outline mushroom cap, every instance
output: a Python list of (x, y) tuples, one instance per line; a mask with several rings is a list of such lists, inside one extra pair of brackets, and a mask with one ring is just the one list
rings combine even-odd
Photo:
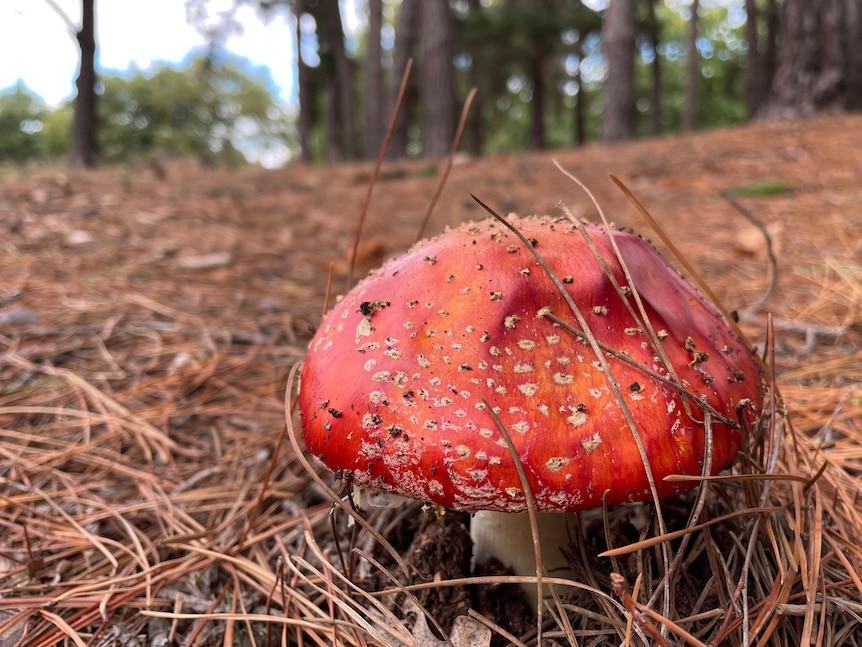
[[(304, 441), (309, 452), (334, 471), (350, 475), (354, 483), (454, 509), (517, 512), (527, 510), (525, 497), (514, 459), (489, 406), (504, 426), (526, 473), (538, 511), (571, 511), (601, 506), (606, 491), (608, 505), (651, 499), (645, 464), (624, 409), (628, 409), (641, 439), (661, 498), (692, 488), (695, 483), (662, 481), (669, 474), (701, 475), (706, 454), (703, 402), (720, 414), (712, 419), (712, 474), (732, 463), (741, 445), (740, 417), (753, 426), (762, 407), (763, 379), (750, 352), (717, 310), (674, 270), (648, 242), (629, 232), (586, 224), (586, 231), (624, 292), (619, 295), (583, 236), (570, 222), (546, 218), (510, 219), (564, 284), (598, 343), (626, 404), (622, 407), (592, 346), (580, 336), (550, 320), (548, 311), (580, 330), (579, 322), (558, 289), (521, 239), (494, 219), (466, 224), (420, 244), (362, 280), (327, 314), (310, 345), (301, 376), (299, 400)], [(635, 284), (629, 287), (611, 245), (612, 235)], [(655, 336), (651, 337), (639, 314), (631, 287), (637, 290)], [(659, 380), (658, 375), (681, 385), (691, 396)], [(659, 343), (672, 368), (671, 372), (652, 344)]]

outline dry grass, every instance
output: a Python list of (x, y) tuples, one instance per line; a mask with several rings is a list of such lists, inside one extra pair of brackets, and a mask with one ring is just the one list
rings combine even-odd
[[(141, 268), (119, 267), (119, 275), (83, 274), (60, 300), (50, 274), (32, 269), (41, 261), (62, 265), (61, 249), (49, 246), (18, 251), (31, 259), (3, 276), (27, 272), (28, 310), (56, 315), (0, 335), (0, 645), (363, 645), (436, 644), (434, 612), (422, 621), (422, 590), (467, 585), (465, 581), (417, 581), (415, 567), (385, 541), (413, 510), (359, 516), (344, 506), (298, 451), (295, 429), (284, 426), (285, 378), (303, 355), (305, 342), (284, 331), (246, 325), (240, 301), (208, 300), (205, 287), (186, 308), (176, 298), (178, 277), (162, 277), (143, 297), (129, 276)], [(761, 313), (751, 313), (741, 324), (762, 351), (775, 352), (772, 409), (734, 469), (738, 478), (710, 482), (696, 495), (670, 504), (664, 515), (681, 521), (675, 535), (655, 538), (653, 523), (636, 542), (613, 540), (620, 553), (597, 558), (605, 546), (592, 530), (569, 547), (577, 577), (551, 605), (542, 625), (543, 638), (574, 645), (862, 645), (862, 356), (862, 265), (848, 257), (784, 267), (781, 317), (770, 340)], [(495, 641), (536, 644), (535, 632), (516, 637), (474, 609), (469, 615), (475, 624), (490, 627)], [(720, 275), (710, 281), (719, 294), (754, 288), (725, 284)], [(510, 576), (487, 576), (485, 583), (511, 582)], [(794, 224), (801, 237), (817, 223)], [(461, 627), (452, 632), (452, 643), (464, 637)]]

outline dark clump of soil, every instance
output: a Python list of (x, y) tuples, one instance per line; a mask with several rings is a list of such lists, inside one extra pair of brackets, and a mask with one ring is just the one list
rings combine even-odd
[[(412, 578), (414, 583), (447, 581), (468, 576), (472, 551), (472, 544), (469, 533), (463, 522), (464, 514), (448, 513), (436, 519), (428, 515), (429, 520), (417, 533), (404, 559), (416, 570)], [(449, 634), (454, 618), (460, 615), (466, 615), (472, 606), (469, 591), (463, 586), (444, 586), (418, 590), (416, 596), (420, 604), (427, 609)]]
[[(522, 636), (535, 629), (534, 611), (526, 599), (519, 585), (502, 583), (474, 585), (475, 610), (516, 636)], [(477, 565), (476, 576), (512, 575), (511, 571), (495, 558), (490, 558), (483, 564)], [(503, 637), (495, 635), (495, 640)]]
[[(493, 558), (471, 570), (472, 542), (469, 531), (470, 515), (462, 512), (447, 511), (439, 516), (421, 513), (417, 508), (414, 515), (405, 515), (399, 523), (395, 524), (387, 540), (404, 555), (404, 561), (409, 567), (411, 584), (442, 583), (413, 592), (417, 601), (449, 636), (455, 618), (474, 610), (514, 635), (520, 636), (535, 628), (534, 612), (526, 600), (520, 587), (513, 584), (449, 585), (445, 582), (476, 576), (513, 575), (510, 570)], [(377, 550), (374, 558), (388, 567), (396, 566), (385, 551)], [(416, 611), (411, 605), (405, 605), (405, 596), (401, 595), (395, 600), (398, 609), (407, 614)], [(369, 584), (369, 589), (377, 590), (391, 586), (391, 582), (376, 581)], [(439, 634), (432, 625), (431, 630)]]

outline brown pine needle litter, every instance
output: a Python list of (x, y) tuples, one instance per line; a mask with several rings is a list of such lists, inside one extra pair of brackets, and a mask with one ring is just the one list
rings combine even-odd
[[(201, 169), (187, 160), (161, 160), (168, 174), (145, 168), (67, 176), (52, 170), (6, 174), (0, 185), (0, 646), (99, 645), (536, 645), (537, 622), (510, 597), (514, 577), (500, 571), (471, 576), (457, 547), (462, 515), (436, 516), (415, 506), (357, 512), (344, 503), (330, 473), (308, 473), (308, 458), (297, 453), (295, 415), (285, 430), (285, 386), (320, 316), (331, 260), (339, 286), (347, 275), (353, 218), (367, 188), (368, 166), (277, 171)], [(701, 491), (661, 504), (668, 533), (658, 534), (653, 509), (584, 517), (567, 551), (577, 580), (562, 580), (541, 621), (542, 641), (558, 645), (862, 645), (862, 221), (862, 164), (844, 134), (862, 128), (862, 117), (774, 124), (689, 138), (634, 142), (613, 170), (631, 189), (730, 310), (774, 374), (769, 417), (752, 433), (730, 476), (704, 480)], [(431, 227), (483, 217), (467, 200), (470, 192), (505, 210), (550, 212), (561, 196), (575, 213), (595, 220), (591, 206), (541, 155), (455, 165)], [(424, 163), (410, 162), (382, 171), (366, 224), (387, 255), (409, 247), (435, 179)], [(767, 256), (735, 234), (747, 224), (721, 194), (747, 184), (781, 179), (794, 189), (786, 194), (735, 199), (774, 235), (778, 287), (765, 306), (756, 308), (769, 284)], [(602, 173), (577, 173), (616, 222), (645, 230), (637, 214)], [(556, 155), (564, 168), (607, 168), (608, 150), (598, 146)], [(363, 272), (383, 259), (358, 258)], [(511, 178), (528, 178), (528, 192)]]

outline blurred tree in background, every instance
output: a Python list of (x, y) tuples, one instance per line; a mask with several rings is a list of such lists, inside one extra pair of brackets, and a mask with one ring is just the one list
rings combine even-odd
[(7, 160), (18, 162), (42, 156), (43, 152), (40, 147), (40, 133), (43, 128), (43, 123), (48, 113), (47, 108), (42, 100), (25, 86), (24, 82), (20, 81), (13, 86), (0, 92), (0, 160)]
[[(539, 4), (528, 0), (394, 0), (341, 2), (340, 12), (355, 4), (369, 28), (359, 48), (344, 51), (355, 105), (365, 106), (336, 126), (355, 129), (355, 154), (323, 148), (337, 98), (326, 89), (334, 74), (321, 57), (307, 57), (308, 42), (323, 53), (334, 32), (326, 30), (316, 14), (325, 0), (234, 0), (265, 12), (282, 5), (293, 10), (302, 39), (299, 46), (300, 142), (305, 160), (348, 159), (361, 153), (366, 159), (376, 157), (382, 120), (388, 121), (407, 58), (415, 58), (415, 68), (390, 143), (389, 157), (439, 155), (449, 144), (441, 133), (451, 132), (449, 121), (472, 86), (478, 92), (461, 148), (480, 154), (572, 145), (594, 138), (624, 139), (647, 133), (655, 134), (738, 123), (754, 115), (771, 88), (779, 43), (792, 48), (795, 43), (779, 39), (778, 13), (784, 8), (785, 0), (551, 0)], [(434, 65), (442, 46), (426, 42), (435, 36), (424, 13), (447, 3), (452, 13), (451, 38), (435, 37), (448, 49), (454, 43), (455, 95), (449, 95), (449, 83), (429, 80), (427, 66)], [(856, 0), (817, 0), (821, 2), (851, 2)]]
[(94, 167), (99, 159), (98, 147), (97, 118), (98, 111), (96, 90), (97, 78), (95, 68), (96, 49), (95, 28), (95, 0), (82, 0), (82, 22), (79, 29), (75, 30), (75, 37), (80, 53), (79, 73), (76, 82), (76, 91), (71, 153), (71, 165), (81, 167)]
[(786, 0), (781, 17), (779, 36), (781, 41), (777, 55), (775, 74), (768, 97), (759, 110), (759, 115), (775, 117), (807, 116), (823, 111), (862, 110), (862, 3), (858, 0)]
[(745, 11), (746, 15), (745, 34), (747, 53), (746, 95), (747, 115), (750, 118), (754, 116), (767, 99), (776, 67), (779, 14), (778, 0), (767, 0), (759, 3), (755, 0), (745, 0)]
[(422, 116), (423, 154), (427, 157), (443, 157), (449, 152), (456, 128), (457, 116), (457, 102), (455, 93), (454, 66), (455, 45), (454, 22), (448, 0), (421, 0), (420, 36), (422, 44), (420, 74), (422, 105)]
[[(414, 47), (417, 42), (420, 23), (420, 0), (402, 0), (397, 12), (397, 26), (394, 30), (395, 36), (392, 45), (392, 56), (393, 60), (390, 75), (387, 108), (390, 116), (398, 110), (397, 99), (402, 78), (406, 72), (408, 63), (414, 57)], [(418, 110), (418, 84), (415, 73), (408, 79), (409, 83), (403, 104), (398, 112), (388, 152), (390, 158), (402, 157), (406, 153), (417, 154), (420, 149), (415, 137), (410, 141), (408, 125), (410, 121), (416, 121)], [(394, 23), (393, 12), (388, 14)]]
[(634, 78), (634, 59), (637, 31), (635, 19), (636, 13), (636, 0), (612, 0), (604, 16), (602, 35), (604, 51), (607, 61), (607, 73), (604, 86), (604, 104), (603, 137), (604, 141), (618, 141), (632, 138), (634, 134), (635, 87)]
[(364, 83), (365, 149), (366, 157), (371, 158), (383, 143), (385, 123), (383, 118), (384, 112), (384, 104), (382, 54), (383, 0), (368, 0), (368, 31), (366, 47), (366, 57)]
[(57, 159), (69, 156), (71, 145), (74, 117), (74, 109), (72, 101), (67, 103), (52, 111), (48, 112), (45, 116), (38, 134), (40, 157), (47, 159)]
[(490, 4), (472, 3), (458, 12), (460, 53), (456, 59), (461, 77), (461, 93), (473, 85), (478, 88), (481, 141), (483, 152), (564, 146), (585, 139), (586, 90), (581, 73), (581, 64), (586, 52), (595, 49), (600, 41), (601, 18), (579, 0), (549, 2), (539, 11), (531, 0), (509, 0)]
[[(243, 59), (224, 57), (219, 60), (200, 55), (177, 67), (165, 64), (147, 72), (132, 70), (120, 75), (102, 74), (98, 105), (98, 144), (103, 162), (114, 163), (152, 158), (161, 154), (191, 155), (209, 161), (228, 164), (246, 163), (246, 154), (265, 155), (267, 149), (290, 146), (295, 140), (292, 121), (279, 106), (265, 71), (250, 69)], [(54, 158), (70, 154), (75, 108), (73, 101), (50, 112), (38, 97), (20, 84), (0, 94), (0, 132), (9, 134), (0, 137), (0, 160), (20, 161), (35, 158)]]
[(228, 58), (219, 61), (209, 57), (197, 57), (181, 70), (164, 65), (149, 73), (139, 71), (123, 76), (104, 76), (98, 114), (102, 123), (99, 138), (103, 159), (109, 163), (131, 158), (143, 158), (166, 152), (181, 155), (195, 155), (205, 159), (232, 164), (245, 161), (243, 151), (289, 142), (292, 132), (286, 116), (276, 104), (274, 94), (265, 81), (253, 77), (254, 71), (246, 68), (241, 60)]
[(97, 140), (97, 96), (96, 92), (97, 78), (95, 67), (96, 54), (95, 21), (95, 0), (81, 0), (81, 25), (77, 26), (54, 0), (46, 0), (48, 5), (65, 25), (70, 36), (77, 46), (79, 53), (78, 75), (75, 82), (76, 90), (72, 115), (72, 123), (70, 147), (63, 147), (64, 152), (71, 152), (70, 162), (73, 167), (94, 167), (99, 159)]
[[(240, 138), (249, 146), (283, 145), (288, 139), (306, 161), (325, 162), (377, 157), (408, 58), (416, 62), (391, 140), (389, 157), (440, 156), (448, 150), (462, 102), (472, 86), (478, 91), (461, 146), (477, 155), (568, 146), (600, 137), (613, 140), (739, 123), (748, 119), (806, 115), (825, 110), (862, 109), (862, 6), (858, 0), (550, 0), (540, 3), (529, 0), (235, 0), (216, 9), (210, 0), (186, 0), (188, 20), (211, 41), (210, 53), (187, 72), (164, 68), (147, 74), (137, 71), (101, 80), (98, 141), (108, 162), (165, 150), (232, 162), (242, 158), (235, 149)], [(272, 54), (271, 65), (293, 65), (297, 71), (298, 102), (294, 133), (267, 84), (258, 84), (245, 68), (219, 63), (224, 44), (237, 27), (234, 14), (240, 6), (253, 6), (263, 19), (275, 12), (290, 12), (297, 40)], [(3, 95), (0, 125), (5, 142), (19, 142), (0, 147), (0, 157), (17, 160), (63, 152), (63, 135), (82, 106), (47, 111), (21, 87)]]

